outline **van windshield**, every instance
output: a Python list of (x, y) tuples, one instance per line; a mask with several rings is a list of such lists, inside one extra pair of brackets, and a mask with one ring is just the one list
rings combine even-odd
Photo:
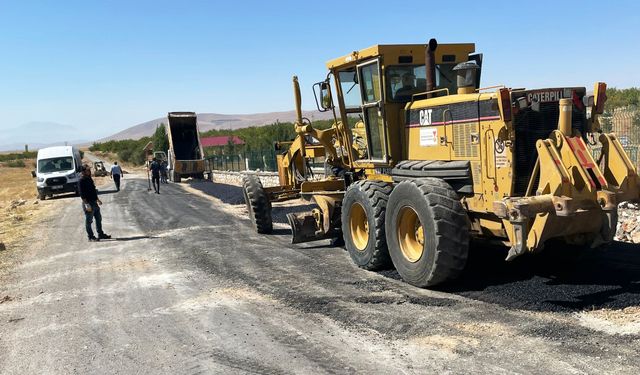
[(38, 172), (43, 173), (57, 172), (64, 171), (68, 171), (73, 169), (73, 158), (69, 156), (60, 157), (45, 159), (38, 160)]

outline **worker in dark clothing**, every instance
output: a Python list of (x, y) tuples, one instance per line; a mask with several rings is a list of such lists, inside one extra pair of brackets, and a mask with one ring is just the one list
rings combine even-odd
[[(98, 197), (94, 182), (91, 177), (91, 168), (87, 165), (82, 166), (82, 176), (79, 183), (79, 188), (85, 214), (85, 224), (89, 242), (98, 241), (101, 239), (109, 239), (112, 237), (104, 233), (102, 229), (102, 219), (99, 205), (103, 204)], [(98, 237), (95, 237), (91, 225), (94, 217), (95, 218)]]
[(152, 177), (152, 183), (156, 194), (160, 194), (159, 189), (160, 191), (160, 176), (162, 167), (161, 166), (157, 159), (158, 158), (153, 158), (152, 162), (149, 167), (151, 171)]

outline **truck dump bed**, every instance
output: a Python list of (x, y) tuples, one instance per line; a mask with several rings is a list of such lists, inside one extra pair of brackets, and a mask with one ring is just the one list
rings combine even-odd
[(195, 112), (170, 112), (168, 115), (169, 160), (168, 167), (171, 181), (179, 182), (182, 177), (189, 177), (202, 178), (204, 171), (204, 154), (201, 143), (197, 123), (197, 116)]
[(204, 158), (201, 146), (197, 125), (197, 117), (195, 113), (191, 112), (172, 112), (168, 114), (169, 128), (169, 134), (170, 143), (176, 160), (195, 160)]

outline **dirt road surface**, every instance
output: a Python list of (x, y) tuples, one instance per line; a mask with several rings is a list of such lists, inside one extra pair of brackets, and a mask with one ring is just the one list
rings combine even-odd
[[(344, 250), (324, 243), (290, 246), (286, 229), (268, 237), (255, 234), (246, 221), (216, 202), (176, 184), (162, 185), (160, 196), (148, 192), (146, 179), (127, 176), (120, 192), (102, 191), (104, 228), (114, 239), (97, 243), (87, 243), (79, 198), (60, 198), (56, 214), (34, 230), (26, 248), (0, 274), (0, 374), (54, 373), (65, 374), (107, 373), (118, 374), (153, 373), (188, 374), (223, 373), (295, 374), (347, 373), (388, 374), (481, 373), (637, 374), (640, 364), (640, 322), (633, 321), (640, 303), (640, 254), (637, 247), (617, 246), (604, 252), (588, 251), (561, 268), (559, 256), (547, 256), (505, 264), (499, 251), (474, 247), (468, 269), (461, 281), (437, 291), (417, 289), (402, 282), (394, 271), (375, 273), (355, 268)], [(205, 192), (216, 185), (204, 182), (194, 187)], [(631, 320), (620, 318), (622, 311), (630, 312)]]

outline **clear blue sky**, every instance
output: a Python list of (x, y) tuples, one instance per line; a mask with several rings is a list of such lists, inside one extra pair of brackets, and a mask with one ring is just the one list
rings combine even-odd
[(175, 110), (232, 114), (293, 110), (291, 75), (298, 74), (303, 86), (303, 108), (314, 108), (310, 85), (326, 76), (324, 64), (327, 60), (375, 44), (424, 43), (433, 36), (441, 42), (475, 42), (477, 51), (484, 53), (483, 85), (506, 84), (513, 87), (590, 86), (598, 79), (620, 88), (640, 86), (640, 7), (637, 1), (416, 1), (400, 2), (358, 1), (123, 1), (0, 1), (0, 108), (2, 115), (0, 130), (12, 128), (31, 121), (52, 121), (79, 127), (92, 127), (96, 135), (106, 135)]

